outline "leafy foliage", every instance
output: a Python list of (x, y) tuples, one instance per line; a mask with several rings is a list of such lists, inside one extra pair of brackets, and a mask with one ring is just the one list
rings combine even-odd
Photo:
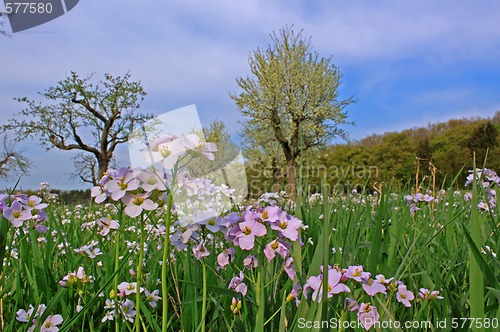
[[(434, 180), (438, 186), (445, 182), (448, 186), (463, 167), (472, 168), (473, 153), (479, 165), (483, 165), (483, 160), (487, 159), (487, 167), (494, 169), (500, 167), (500, 148), (498, 142), (498, 128), (500, 128), (500, 112), (492, 118), (455, 119), (442, 123), (430, 124), (426, 127), (404, 130), (398, 133), (392, 132), (379, 135), (371, 135), (359, 141), (351, 142), (345, 145), (334, 145), (324, 148), (312, 157), (307, 159), (307, 163), (323, 170), (321, 174), (309, 178), (309, 183), (319, 183), (325, 173), (331, 183), (342, 183), (345, 191), (355, 188), (354, 184), (362, 185), (366, 182), (372, 185), (376, 182), (382, 182), (389, 183), (394, 180), (396, 185), (415, 185), (415, 175), (418, 169), (419, 184), (428, 188)], [(460, 188), (464, 184), (464, 179), (460, 179), (454, 184)], [(355, 171), (364, 169), (366, 174), (362, 176)], [(379, 171), (366, 172), (369, 167)], [(346, 187), (345, 183), (350, 183), (351, 187)], [(309, 177), (314, 173), (308, 172)], [(433, 180), (433, 171), (435, 176)]]
[(304, 150), (325, 145), (332, 138), (337, 136), (346, 137), (346, 133), (338, 126), (347, 123), (345, 107), (351, 103), (353, 99), (340, 100), (338, 88), (341, 84), (341, 72), (332, 62), (332, 58), (324, 58), (312, 50), (310, 39), (305, 39), (301, 33), (295, 33), (291, 27), (286, 26), (271, 36), (272, 44), (266, 50), (258, 49), (253, 51), (249, 59), (251, 76), (244, 78), (237, 78), (237, 83), (243, 92), (231, 96), (245, 117), (243, 135), (251, 147), (250, 152), (258, 162), (270, 165), (277, 164), (276, 168), (282, 168), (285, 159), (288, 184), (287, 188), (292, 197), (295, 193), (295, 174), (296, 160)]

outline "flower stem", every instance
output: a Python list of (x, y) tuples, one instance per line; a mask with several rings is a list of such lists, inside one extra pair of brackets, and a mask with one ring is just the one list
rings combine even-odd
[(135, 306), (136, 308), (135, 327), (136, 332), (140, 332), (140, 309), (141, 299), (140, 295), (141, 291), (140, 290), (140, 286), (142, 275), (142, 264), (144, 256), (144, 217), (144, 212), (141, 213), (140, 232), (140, 242), (139, 257), (136, 274), (137, 278), (136, 279), (136, 301)]
[(162, 332), (167, 332), (168, 314), (168, 292), (167, 273), (168, 263), (170, 251), (170, 229), (171, 219), (172, 199), (172, 195), (170, 191), (168, 193), (167, 212), (165, 220), (165, 238), (163, 247), (162, 268), (161, 274), (162, 290)]
[[(120, 254), (120, 230), (115, 231), (115, 257), (114, 274), (115, 272), (114, 281), (114, 286), (113, 290), (114, 294), (115, 310), (115, 331), (120, 332), (120, 323), (118, 317), (119, 313), (118, 311), (119, 305), (118, 307), (117, 293), (118, 279), (119, 277), (117, 272), (120, 264), (119, 260)], [(119, 218), (120, 224), (123, 224), (123, 206), (120, 206), (119, 211)]]
[(205, 262), (203, 259), (202, 263), (203, 283), (203, 287), (202, 308), (202, 317), (201, 328), (201, 332), (205, 332), (205, 322), (206, 318), (207, 292), (207, 271)]

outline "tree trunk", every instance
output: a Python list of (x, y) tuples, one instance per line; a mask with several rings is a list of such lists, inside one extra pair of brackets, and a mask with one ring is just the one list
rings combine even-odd
[[(98, 157), (98, 172), (97, 181), (101, 181), (100, 180), (104, 175), (104, 173), (108, 170), (109, 166), (109, 160), (105, 158), (100, 157), (99, 159)], [(95, 185), (98, 183), (94, 184)]]
[(290, 199), (295, 200), (296, 196), (296, 190), (295, 169), (295, 158), (292, 157), (291, 159), (287, 159), (287, 182), (286, 191), (287, 193), (290, 197)]
[(278, 165), (276, 158), (277, 157), (274, 157), (272, 162), (273, 182), (272, 188), (272, 192), (279, 193), (280, 189), (280, 181), (286, 174), (286, 172), (283, 172)]

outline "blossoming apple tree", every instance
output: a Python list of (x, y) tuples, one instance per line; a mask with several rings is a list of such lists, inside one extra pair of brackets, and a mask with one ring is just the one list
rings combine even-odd
[(243, 92), (231, 96), (246, 119), (243, 123), (245, 128), (244, 133), (245, 138), (253, 141), (256, 147), (261, 147), (261, 154), (272, 155), (275, 149), (269, 149), (277, 146), (281, 148), (281, 158), (286, 161), (287, 191), (293, 197), (295, 193), (295, 172), (296, 160), (303, 151), (323, 145), (330, 139), (337, 136), (346, 137), (346, 133), (340, 126), (347, 123), (345, 107), (353, 102), (352, 98), (342, 99), (338, 96), (341, 83), (341, 74), (339, 68), (334, 65), (331, 58), (320, 57), (318, 53), (312, 51), (310, 40), (303, 37), (301, 32), (296, 34), (291, 27), (287, 26), (271, 36), (273, 44), (265, 50), (258, 49), (252, 53), (249, 59), (251, 76), (237, 78), (237, 83)]

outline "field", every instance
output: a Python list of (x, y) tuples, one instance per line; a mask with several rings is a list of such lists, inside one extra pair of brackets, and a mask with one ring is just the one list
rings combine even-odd
[[(1, 284), (1, 322), (3, 331), (96, 331), (290, 331), (331, 329), (349, 331), (377, 330), (406, 331), (497, 330), (500, 317), (500, 262), (494, 253), (499, 252), (498, 209), (495, 205), (495, 190), (500, 181), (494, 172), (479, 170), (473, 182), (474, 173), (469, 174), (469, 186), (460, 192), (448, 187), (436, 192), (394, 192), (388, 183), (380, 191), (343, 194), (330, 193), (325, 183), (323, 194), (303, 195), (299, 192), (296, 202), (281, 194), (267, 194), (251, 204), (231, 208), (234, 212), (189, 225), (177, 213), (171, 214), (171, 197), (137, 194), (128, 200), (108, 198), (102, 202), (86, 205), (66, 206), (50, 201), (47, 193), (39, 193), (42, 199), (15, 194), (1, 196), (1, 239), (5, 247)], [(110, 173), (109, 180), (126, 177), (130, 169)], [(94, 199), (101, 201), (106, 195), (93, 190)], [(166, 242), (165, 231), (168, 227), (170, 236)]]

